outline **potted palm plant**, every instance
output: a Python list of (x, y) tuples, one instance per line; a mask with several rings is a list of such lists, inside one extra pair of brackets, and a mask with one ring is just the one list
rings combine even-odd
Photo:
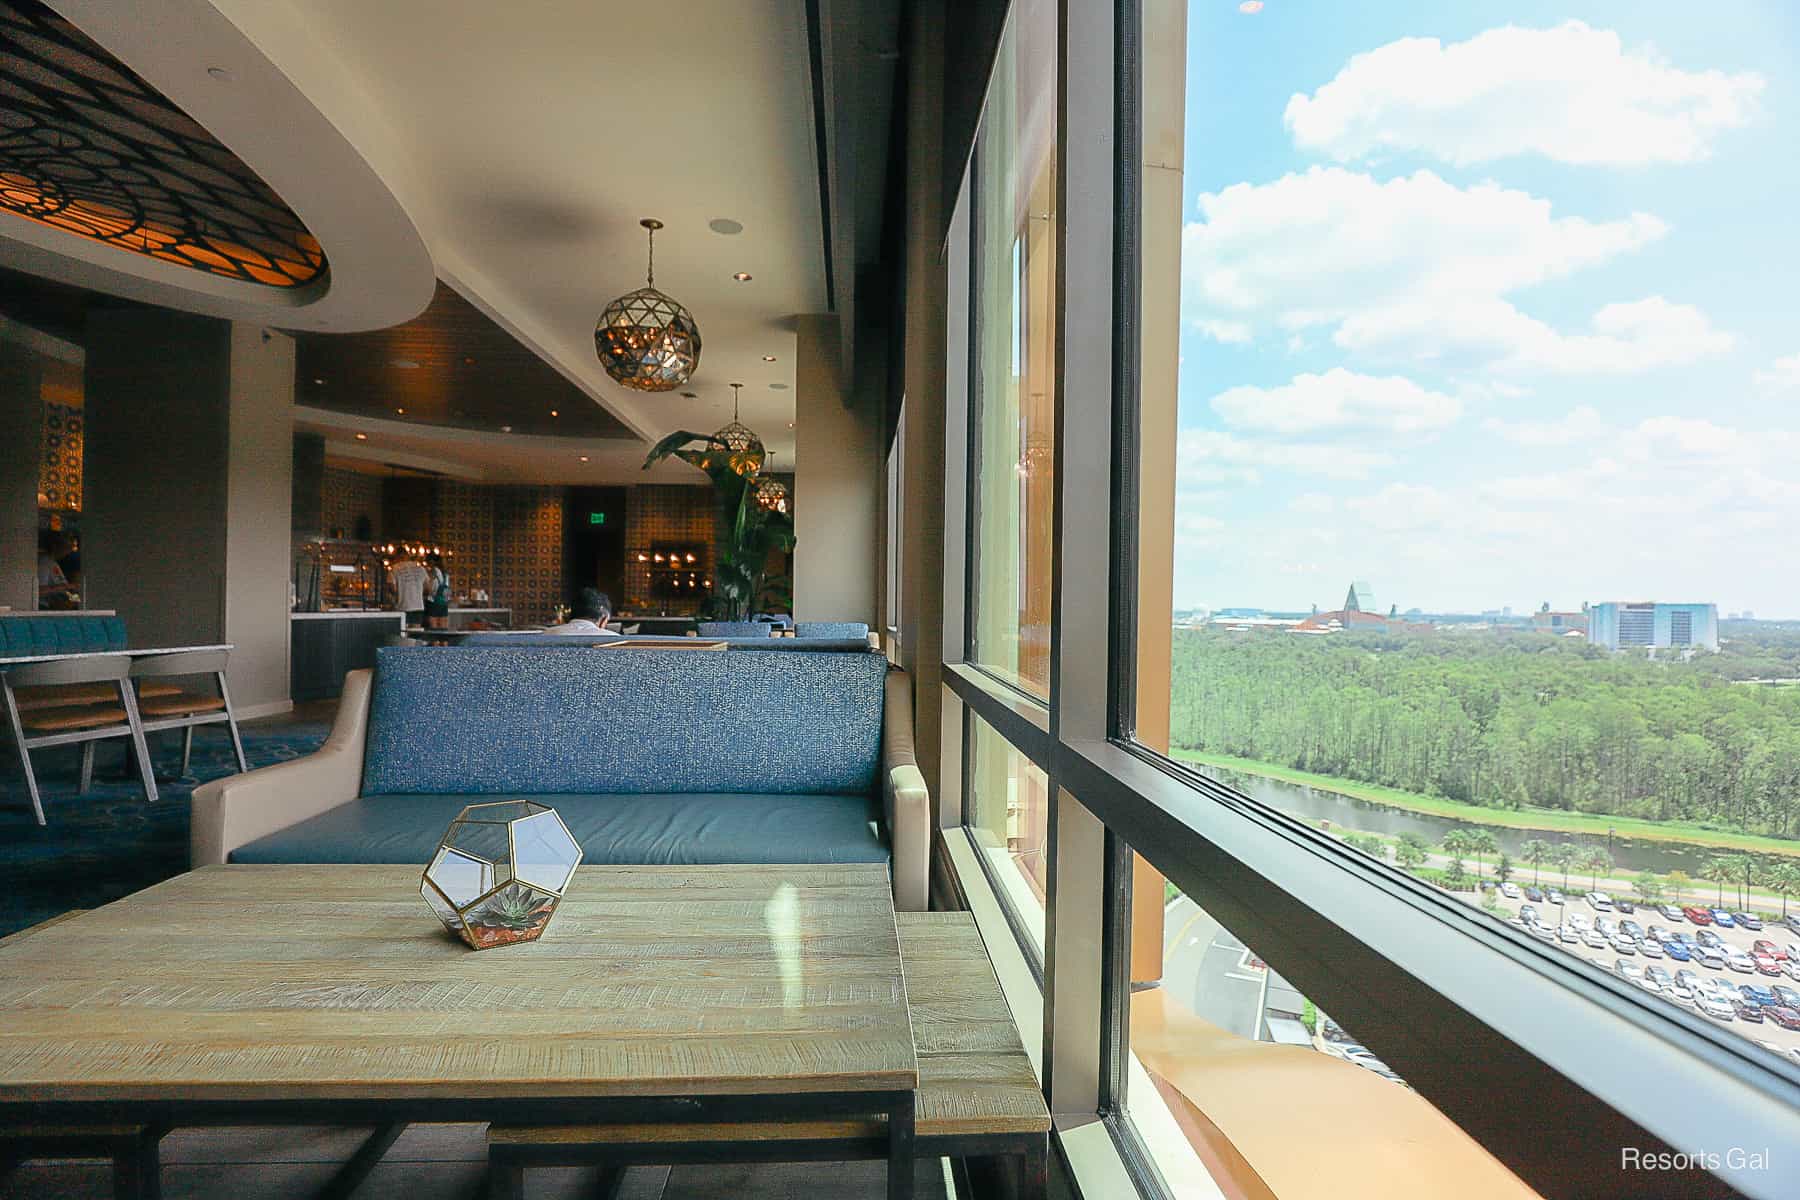
[(659, 441), (650, 451), (644, 463), (645, 470), (670, 457), (678, 457), (705, 472), (713, 484), (719, 512), (713, 588), (707, 604), (709, 617), (734, 621), (745, 620), (769, 598), (786, 596), (791, 585), (786, 576), (770, 576), (767, 563), (773, 551), (791, 551), (796, 543), (792, 516), (765, 507), (756, 500), (756, 486), (763, 459), (760, 444), (748, 449), (734, 449), (710, 435), (678, 430)]

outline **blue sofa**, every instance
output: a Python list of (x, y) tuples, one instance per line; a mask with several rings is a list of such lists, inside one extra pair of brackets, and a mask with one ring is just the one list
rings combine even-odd
[[(669, 637), (657, 635), (599, 635), (485, 632), (471, 634), (454, 644), (454, 648), (481, 647), (501, 647), (535, 649), (552, 649), (573, 646), (617, 646), (641, 643), (659, 644), (669, 642)], [(728, 651), (821, 651), (870, 652), (873, 648), (865, 637), (808, 637), (778, 638), (767, 636), (733, 637), (702, 637), (694, 640), (704, 643), (724, 643)]]
[(454, 815), (469, 803), (527, 796), (555, 806), (593, 864), (890, 862), (897, 906), (924, 909), (930, 822), (928, 796), (913, 758), (910, 683), (876, 654), (727, 654), (649, 649), (605, 654), (580, 644), (519, 653), (512, 646), (382, 648), (375, 669), (349, 675), (330, 738), (313, 756), (205, 784), (193, 797), (192, 858), (195, 863), (406, 863), (424, 866)]
[(123, 650), (128, 646), (125, 621), (116, 615), (80, 614), (53, 616), (21, 613), (17, 614), (0, 614), (0, 657)]

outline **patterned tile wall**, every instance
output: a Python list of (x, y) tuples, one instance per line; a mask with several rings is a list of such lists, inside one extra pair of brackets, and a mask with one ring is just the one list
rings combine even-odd
[(43, 508), (78, 512), (82, 509), (83, 485), (84, 414), (82, 407), (46, 401), (43, 414), (40, 467), (39, 506)]
[(678, 615), (695, 615), (702, 600), (669, 600), (652, 595), (649, 565), (638, 562), (637, 555), (649, 553), (652, 547), (673, 544), (697, 544), (705, 546), (703, 568), (710, 575), (717, 532), (716, 496), (711, 486), (645, 485), (632, 487), (627, 494), (625, 592), (621, 605), (641, 614), (667, 612)]
[(329, 536), (340, 528), (344, 538), (354, 538), (358, 517), (368, 516), (372, 534), (376, 538), (383, 536), (382, 478), (372, 474), (327, 466), (323, 472), (321, 513), (323, 532)]
[(553, 618), (556, 606), (567, 602), (563, 551), (565, 490), (556, 486), (499, 486), (487, 490), (493, 496), (492, 591), (497, 604), (513, 607), (514, 624), (547, 622)]
[[(448, 563), (454, 594), (465, 595), (479, 588), (496, 594), (493, 578), (495, 488), (453, 481), (439, 480), (434, 487), (431, 540), (454, 552)], [(503, 606), (508, 602), (503, 599), (495, 602)]]

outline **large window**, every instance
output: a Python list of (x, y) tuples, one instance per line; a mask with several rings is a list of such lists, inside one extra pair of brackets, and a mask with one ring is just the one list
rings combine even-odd
[(974, 310), (971, 394), (972, 533), (970, 659), (1024, 690), (1047, 698), (1054, 476), (1054, 385), (1057, 173), (1055, 112), (1056, 48), (1055, 6), (1045, 0), (1017, 4), (1000, 49), (976, 146), (972, 173)]
[(965, 766), (965, 822), (984, 861), (989, 875), (1018, 929), (1022, 930), (1037, 956), (1041, 957), (1044, 934), (1044, 903), (1048, 887), (1046, 840), (1049, 812), (1049, 787), (1046, 775), (983, 720), (970, 715)]

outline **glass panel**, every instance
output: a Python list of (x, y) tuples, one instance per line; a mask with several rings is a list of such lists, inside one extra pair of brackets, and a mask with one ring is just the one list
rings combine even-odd
[(971, 715), (966, 764), (967, 777), (966, 822), (979, 851), (985, 856), (990, 878), (1041, 955), (1044, 942), (1044, 906), (1047, 889), (1046, 835), (1049, 812), (1048, 777), (982, 719)]
[(1055, 265), (1057, 181), (1055, 146), (1056, 25), (1054, 5), (1044, 0), (1017, 3), (1000, 49), (974, 154), (973, 276), (975, 293), (972, 407), (972, 600), (969, 658), (1027, 691), (1047, 697), (1054, 444)]
[(1144, 121), (1138, 737), (1153, 747), (1644, 989), (1648, 998), (1705, 1014), (1777, 1055), (1799, 1057), (1800, 915), (1788, 915), (1800, 885), (1800, 576), (1791, 555), (1759, 553), (1800, 523), (1792, 465), (1800, 445), (1800, 345), (1786, 267), (1800, 259), (1790, 220), (1795, 121), (1773, 101), (1795, 78), (1790, 9), (1751, 3), (1697, 41), (1680, 11), (1656, 6), (1470, 4), (1349, 9), (1324, 2), (1203, 6), (1143, 0)]

